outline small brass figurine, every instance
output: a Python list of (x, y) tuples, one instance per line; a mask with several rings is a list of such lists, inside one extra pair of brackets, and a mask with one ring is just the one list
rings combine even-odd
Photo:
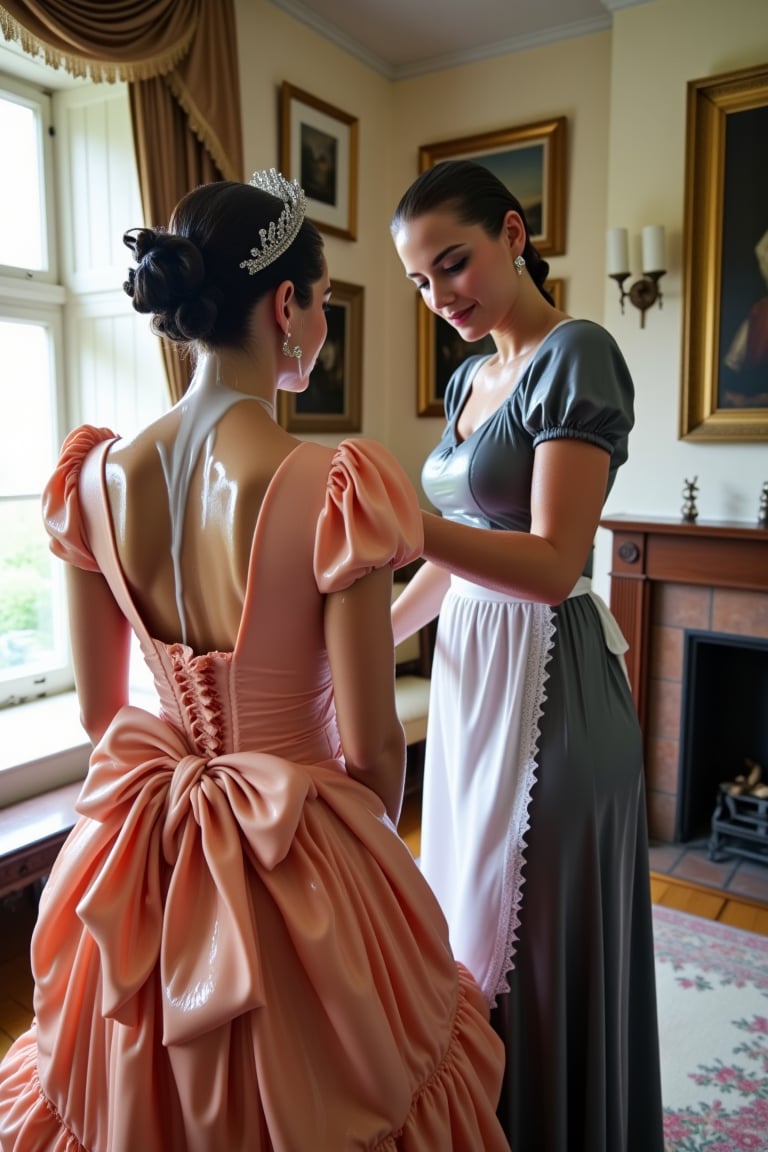
[(695, 522), (698, 516), (698, 511), (696, 506), (695, 497), (698, 492), (697, 481), (698, 477), (696, 476), (691, 480), (685, 479), (683, 492), (682, 493), (685, 502), (681, 510), (683, 520), (687, 522)]
[(758, 526), (762, 528), (768, 528), (768, 481), (763, 483), (761, 492), (758, 517)]

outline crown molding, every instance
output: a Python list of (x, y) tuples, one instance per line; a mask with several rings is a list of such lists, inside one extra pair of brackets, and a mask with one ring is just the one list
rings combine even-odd
[[(333, 24), (319, 16), (299, 0), (269, 0), (273, 5), (322, 36), (387, 79), (396, 81), (531, 49), (564, 40), (608, 30), (612, 27), (611, 15), (566, 24), (533, 34), (514, 37), (454, 53), (450, 53), (396, 65), (373, 53)], [(647, 0), (601, 0), (605, 6), (647, 2)]]
[(368, 50), (333, 24), (309, 9), (299, 0), (268, 0), (276, 7), (325, 38), (375, 71), (390, 79), (394, 79), (392, 67), (386, 60)]
[(650, 2), (653, 0), (601, 0), (604, 7), (611, 13), (626, 8)]

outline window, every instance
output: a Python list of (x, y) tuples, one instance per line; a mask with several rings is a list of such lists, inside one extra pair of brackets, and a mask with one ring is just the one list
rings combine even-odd
[[(87, 769), (86, 739), (79, 722), (71, 660), (65, 588), (66, 565), (52, 555), (41, 517), (41, 494), (69, 428), (85, 423), (112, 428), (127, 437), (167, 409), (169, 397), (160, 347), (145, 318), (133, 311), (122, 287), (130, 259), (122, 242), (123, 231), (143, 221), (127, 85), (121, 82), (100, 84), (46, 66), (0, 36), (0, 129), (6, 162), (0, 188), (0, 392), (5, 432), (0, 470), (0, 806), (70, 781)], [(150, 678), (135, 644), (130, 696), (139, 706), (157, 709)]]
[(68, 649), (62, 565), (51, 555), (41, 521), (40, 501), (42, 488), (53, 467), (63, 435), (63, 310), (66, 292), (58, 284), (53, 202), (52, 151), (50, 141), (50, 100), (42, 91), (0, 74), (0, 136), (14, 163), (0, 186), (0, 346), (2, 402), (8, 423), (0, 463), (0, 706), (61, 690), (73, 684)]
[(52, 192), (50, 134), (50, 98), (42, 92), (9, 77), (0, 77), (0, 136), (6, 156), (13, 156), (13, 165), (0, 185), (0, 218), (4, 225), (0, 231), (0, 274), (54, 281), (56, 275), (55, 247), (53, 241)]

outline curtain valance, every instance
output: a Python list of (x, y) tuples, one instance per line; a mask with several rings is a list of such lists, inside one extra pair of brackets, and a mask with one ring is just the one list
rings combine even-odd
[(74, 76), (91, 78), (94, 82), (130, 81), (149, 78), (169, 71), (186, 55), (198, 24), (201, 0), (6, 0), (0, 7), (0, 29), (6, 39), (18, 42), (26, 53), (42, 58), (48, 66), (63, 69)]
[[(127, 81), (144, 221), (149, 225), (166, 225), (179, 198), (197, 185), (222, 179), (243, 180), (243, 160), (234, 0), (6, 0), (0, 7), (0, 31), (5, 39), (18, 42), (25, 53), (42, 59), (49, 65), (98, 82)], [(191, 369), (172, 344), (161, 342), (172, 401), (179, 400), (187, 386)], [(126, 221), (126, 228), (138, 222)]]
[(242, 148), (239, 101), (235, 67), (233, 76), (234, 29), (230, 4), (209, 0), (6, 0), (0, 7), (0, 30), (5, 39), (18, 42), (26, 53), (77, 77), (87, 77), (96, 82), (140, 82), (161, 76), (186, 114), (189, 127), (205, 147), (223, 178), (242, 180)]

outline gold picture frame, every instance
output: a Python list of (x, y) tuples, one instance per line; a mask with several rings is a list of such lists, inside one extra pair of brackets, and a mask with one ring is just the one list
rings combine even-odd
[(498, 176), (522, 205), (529, 225), (531, 241), (542, 256), (558, 255), (565, 252), (566, 198), (566, 142), (567, 118), (563, 116), (548, 120), (424, 145), (419, 148), (419, 170), (423, 171), (445, 159), (470, 159), (487, 167)]
[(299, 393), (280, 391), (278, 395), (278, 418), (281, 425), (289, 432), (314, 434), (361, 431), (364, 298), (364, 287), (332, 279), (330, 301), (327, 314), (328, 334), (311, 374), (307, 390)]
[(343, 239), (357, 240), (358, 119), (288, 82), (283, 82), (280, 91), (280, 169), (287, 179), (297, 179), (304, 189), (307, 200), (307, 216), (323, 232)]
[(768, 131), (768, 65), (763, 65), (688, 82), (687, 91), (685, 202), (683, 250), (683, 337), (680, 417), (680, 439), (695, 441), (739, 442), (764, 441), (768, 436), (768, 361), (757, 359), (746, 349), (754, 347), (755, 340), (746, 336), (757, 317), (768, 327), (768, 236), (765, 206), (768, 201), (768, 170), (763, 162)]
[[(495, 346), (490, 336), (474, 344), (467, 343), (449, 323), (428, 310), (420, 295), (417, 299), (417, 339), (418, 359), (417, 382), (417, 416), (422, 417), (443, 417), (445, 389), (451, 374), (469, 356), (493, 351)], [(565, 283), (563, 279), (549, 279), (545, 286), (551, 294), (558, 309), (564, 310), (565, 292)]]

